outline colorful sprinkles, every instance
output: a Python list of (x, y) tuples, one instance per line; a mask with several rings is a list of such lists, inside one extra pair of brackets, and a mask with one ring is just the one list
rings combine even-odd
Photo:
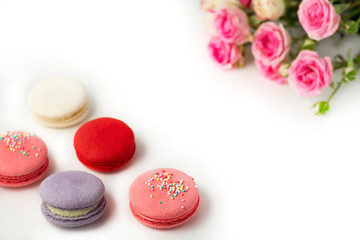
[[(25, 149), (24, 145), (31, 137), (36, 136), (34, 133), (23, 132), (11, 131), (7, 131), (9, 132), (5, 132), (0, 135), (0, 141), (4, 142), (9, 150), (13, 152), (14, 152), (18, 151), (21, 155), (28, 156), (32, 153), (30, 149)], [(32, 146), (32, 150), (36, 148), (36, 146)], [(39, 155), (38, 153), (34, 154), (34, 155), (38, 157)]]
[[(145, 184), (150, 187), (150, 190), (153, 191), (157, 189), (161, 191), (163, 190), (166, 191), (169, 196), (171, 200), (175, 200), (179, 195), (184, 196), (184, 193), (188, 191), (190, 187), (184, 186), (184, 181), (182, 180), (175, 182), (172, 181), (171, 178), (174, 175), (163, 171), (163, 173), (160, 173), (154, 172), (152, 177), (149, 180), (145, 181)], [(156, 188), (155, 185), (155, 181), (161, 182), (157, 186), (156, 184)], [(153, 198), (154, 194), (150, 194), (150, 198)], [(162, 204), (162, 201), (159, 201), (159, 204)], [(182, 206), (180, 207), (183, 209), (186, 207)], [(186, 200), (182, 199), (181, 201), (183, 202)]]

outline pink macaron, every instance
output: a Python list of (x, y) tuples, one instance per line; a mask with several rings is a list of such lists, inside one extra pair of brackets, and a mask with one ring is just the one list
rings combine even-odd
[(132, 213), (139, 222), (149, 227), (163, 229), (176, 227), (188, 221), (193, 216), (197, 209), (200, 201), (197, 186), (193, 178), (178, 170), (170, 168), (160, 168), (145, 172), (136, 178), (131, 185), (129, 192), (130, 208)]
[(11, 187), (19, 187), (28, 185), (37, 181), (43, 177), (47, 170), (49, 164), (46, 145), (40, 138), (29, 132), (17, 131), (8, 131), (0, 135), (0, 186)]

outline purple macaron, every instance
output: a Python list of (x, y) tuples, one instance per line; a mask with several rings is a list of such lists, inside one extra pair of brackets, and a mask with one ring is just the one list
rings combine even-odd
[(41, 209), (44, 216), (51, 222), (62, 227), (77, 227), (88, 224), (97, 220), (103, 215), (106, 205), (106, 200), (104, 195), (105, 189), (104, 185), (100, 179), (93, 175), (82, 171), (66, 171), (53, 174), (43, 181), (40, 186), (40, 195), (43, 201), (41, 205)]

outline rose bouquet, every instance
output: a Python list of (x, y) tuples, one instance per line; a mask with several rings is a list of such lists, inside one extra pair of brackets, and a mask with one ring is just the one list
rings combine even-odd
[[(266, 78), (278, 84), (289, 84), (300, 97), (316, 97), (326, 88), (333, 88), (332, 92), (326, 101), (321, 101), (314, 104), (317, 114), (325, 114), (329, 109), (329, 103), (340, 87), (344, 84), (354, 81), (357, 77), (357, 71), (360, 67), (360, 53), (352, 54), (349, 50), (345, 55), (339, 54), (332, 58), (328, 56), (320, 57), (316, 50), (318, 43), (327, 38), (337, 38), (341, 39), (350, 35), (359, 34), (360, 16), (360, 0), (304, 0), (300, 1), (286, 0), (202, 0), (201, 6), (205, 13), (211, 37), (208, 47), (211, 56), (222, 69), (229, 69), (243, 66), (244, 60), (244, 47), (251, 46), (251, 51), (260, 74)], [(333, 76), (336, 70), (341, 70), (341, 78), (335, 80)]]

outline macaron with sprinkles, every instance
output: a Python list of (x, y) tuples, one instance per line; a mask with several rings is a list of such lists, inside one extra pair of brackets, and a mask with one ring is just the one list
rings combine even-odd
[(77, 131), (74, 138), (74, 146), (78, 159), (86, 166), (97, 171), (108, 172), (116, 170), (122, 167), (131, 160), (135, 152), (135, 143), (134, 134), (131, 128), (123, 122), (117, 119), (111, 118), (99, 118), (87, 122), (80, 127)]
[(179, 226), (190, 220), (198, 208), (200, 199), (196, 183), (195, 183), (193, 178), (189, 176), (185, 173), (175, 169), (169, 168), (160, 168), (145, 172), (136, 178), (131, 185), (129, 192), (130, 210), (136, 219), (143, 224), (149, 227), (161, 229), (172, 228)]
[(40, 195), (43, 201), (41, 205), (41, 209), (44, 216), (47, 220), (56, 225), (62, 227), (79, 227), (94, 222), (102, 216), (106, 209), (105, 188), (103, 182), (98, 178), (92, 174), (80, 171), (66, 171), (53, 174), (43, 181), (40, 186)]
[(38, 122), (45, 126), (55, 128), (63, 128), (72, 126), (82, 121), (87, 115), (89, 111), (89, 106), (86, 91), (82, 83), (75, 79), (71, 78), (58, 77), (56, 78), (50, 78), (39, 83), (31, 89), (28, 98), (28, 103), (31, 110)]
[(0, 134), (0, 186), (9, 187), (20, 187), (29, 185), (41, 179), (47, 171), (49, 163), (48, 156), (47, 147), (43, 140), (33, 133), (21, 131), (8, 131)]

